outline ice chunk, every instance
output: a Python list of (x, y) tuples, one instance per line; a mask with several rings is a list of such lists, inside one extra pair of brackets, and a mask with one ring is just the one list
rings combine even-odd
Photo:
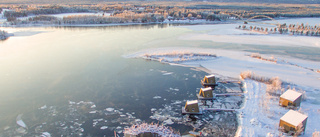
[(25, 128), (21, 127), (20, 126), (17, 130), (16, 128), (16, 132), (20, 133), (21, 134), (26, 134), (27, 132)]
[(89, 113), (93, 114), (97, 112), (95, 109), (94, 111), (90, 111)]
[(211, 115), (208, 116), (212, 119), (215, 118)]
[(171, 119), (168, 119), (162, 122), (166, 125), (170, 125), (174, 123)]
[(39, 108), (40, 109), (46, 109), (48, 107), (45, 105)]
[(182, 102), (178, 100), (176, 101), (173, 103), (172, 102), (173, 105), (177, 104), (181, 104)]
[(152, 98), (156, 99), (160, 99), (162, 97), (160, 96), (156, 96)]
[(115, 108), (106, 108), (106, 110), (110, 112), (115, 110), (113, 109)]
[(174, 73), (172, 72), (168, 72), (166, 73), (161, 74), (163, 75), (170, 75)]
[(151, 110), (152, 112), (158, 110), (155, 108), (151, 108)]
[(51, 137), (51, 134), (47, 132), (43, 132), (41, 136), (39, 137)]
[(103, 126), (99, 128), (103, 130), (108, 128), (108, 126)]
[(75, 104), (75, 102), (69, 101), (70, 106), (71, 105)]
[(92, 105), (91, 108), (96, 108), (96, 105)]
[(16, 123), (20, 126), (24, 128), (27, 128), (27, 125), (23, 122), (21, 118), (23, 114), (19, 114), (16, 119)]

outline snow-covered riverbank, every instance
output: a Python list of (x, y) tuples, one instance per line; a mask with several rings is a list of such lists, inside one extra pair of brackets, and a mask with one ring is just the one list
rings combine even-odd
[[(264, 57), (272, 57), (283, 61), (275, 62), (271, 62), (250, 57), (251, 52), (234, 49), (230, 50), (211, 48), (170, 47), (172, 48), (164, 48), (148, 49), (125, 56), (130, 58), (134, 57), (143, 58), (147, 56), (159, 57), (157, 61), (168, 60), (172, 57), (165, 57), (161, 55), (176, 53), (190, 53), (199, 54), (208, 53), (216, 56), (215, 58), (194, 60), (191, 56), (189, 61), (187, 58), (182, 61), (168, 63), (196, 67), (205, 69), (210, 73), (234, 78), (238, 78), (241, 72), (249, 70), (263, 77), (279, 77), (281, 80), (295, 88), (305, 91), (306, 98), (301, 105), (301, 110), (309, 116), (306, 129), (306, 133), (301, 136), (312, 136), (312, 132), (320, 130), (319, 125), (316, 121), (320, 121), (317, 116), (320, 114), (319, 110), (320, 100), (320, 73), (305, 68), (311, 68), (316, 70), (320, 69), (320, 61), (307, 60), (302, 58), (295, 58), (286, 53), (274, 55), (275, 54), (263, 54)], [(239, 111), (240, 117), (240, 124), (238, 136), (256, 136), (279, 135), (278, 127), (280, 117), (284, 115), (288, 110), (279, 106), (277, 98), (271, 98), (266, 95), (266, 86), (262, 83), (250, 80), (245, 81), (247, 86), (246, 101), (243, 108)], [(294, 48), (305, 47), (320, 48), (319, 38), (315, 37), (266, 35), (253, 35), (245, 31), (234, 29), (235, 24), (222, 24), (218, 25), (181, 26), (191, 30), (195, 33), (190, 33), (180, 36), (178, 40), (199, 41), (211, 41), (215, 43), (249, 44), (262, 46), (264, 45), (271, 46), (276, 50), (278, 46), (281, 47)], [(292, 19), (287, 21), (294, 22)], [(265, 103), (265, 106), (260, 105)], [(289, 63), (282, 63), (284, 62), (291, 62)]]

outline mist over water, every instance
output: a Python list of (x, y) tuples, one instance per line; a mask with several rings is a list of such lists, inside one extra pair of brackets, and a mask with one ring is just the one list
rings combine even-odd
[[(125, 58), (122, 56), (146, 49), (168, 47), (194, 47), (223, 49), (256, 52), (271, 54), (282, 54), (286, 51), (286, 55), (303, 59), (319, 61), (318, 47), (298, 47), (302, 50), (297, 51), (289, 50), (293, 48), (286, 46), (281, 47), (225, 43), (220, 43), (202, 40), (196, 41), (182, 40), (178, 37), (191, 33), (202, 33), (183, 27), (162, 25), (153, 25), (117, 26), (101, 27), (59, 27), (37, 28), (7, 28), (7, 30), (16, 35), (0, 43), (0, 102), (0, 136), (26, 135), (31, 136), (40, 135), (44, 132), (48, 132), (54, 136), (65, 135), (69, 136), (78, 135), (91, 136), (113, 135), (114, 130), (120, 134), (126, 126), (141, 122), (165, 123), (184, 134), (196, 127), (210, 127), (224, 122), (226, 127), (230, 128), (231, 132), (235, 132), (237, 125), (236, 114), (220, 112), (214, 115), (207, 113), (199, 118), (198, 122), (180, 114), (181, 108), (187, 100), (195, 99), (200, 86), (200, 81), (207, 72), (197, 71), (191, 68), (176, 66), (140, 59)], [(225, 103), (228, 98), (221, 98), (216, 101), (221, 105), (239, 107), (242, 101), (242, 97), (233, 97), (233, 102)], [(21, 118), (28, 127), (22, 130), (17, 123), (17, 117), (22, 114)], [(179, 122), (170, 125), (170, 121), (164, 122), (169, 117), (164, 116), (169, 116)], [(222, 86), (220, 90), (226, 90)]]

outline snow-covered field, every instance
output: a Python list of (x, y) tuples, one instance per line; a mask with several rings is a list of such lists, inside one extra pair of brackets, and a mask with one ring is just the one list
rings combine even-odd
[[(51, 16), (56, 17), (60, 19), (63, 19), (63, 17), (72, 16), (83, 16), (87, 15), (94, 16), (104, 16), (102, 15), (107, 16), (111, 15), (109, 13), (105, 13), (105, 14), (101, 12), (98, 13), (69, 13), (53, 14), (48, 14), (48, 16)], [(19, 17), (18, 19), (22, 20), (26, 20), (30, 18), (31, 17), (36, 17), (34, 16), (29, 16), (27, 17)]]
[[(247, 56), (252, 53), (239, 50), (226, 50), (209, 48), (205, 48), (170, 47), (172, 48), (163, 48), (149, 49), (128, 55), (125, 57), (138, 57), (145, 58), (145, 54), (156, 56), (177, 52), (194, 53), (209, 53), (217, 56), (216, 58), (207, 60), (185, 60), (181, 62), (168, 62), (176, 64), (203, 68), (207, 69), (211, 73), (234, 78), (238, 78), (241, 72), (249, 70), (261, 76), (268, 77), (278, 77), (283, 81), (298, 89), (306, 91), (306, 99), (301, 104), (301, 110), (309, 116), (307, 123), (306, 132), (303, 136), (312, 136), (312, 132), (320, 130), (319, 122), (320, 108), (320, 73), (305, 68), (310, 68), (316, 70), (320, 70), (320, 62), (290, 57), (285, 53), (282, 55), (272, 55), (264, 54), (263, 57), (272, 57), (299, 65), (292, 65), (285, 63), (278, 63), (261, 60)], [(247, 86), (246, 101), (243, 107), (239, 112), (239, 116), (240, 124), (238, 136), (256, 136), (279, 135), (278, 127), (280, 118), (289, 110), (279, 106), (277, 98), (268, 97), (266, 93), (266, 85), (252, 80), (245, 80)], [(222, 24), (220, 25), (207, 25), (183, 26), (181, 27), (189, 29), (196, 33), (189, 33), (179, 37), (180, 40), (199, 41), (210, 41), (220, 43), (247, 44), (275, 46), (287, 46), (291, 48), (300, 47), (307, 47), (320, 48), (320, 42), (319, 37), (315, 37), (275, 35), (264, 35), (246, 31), (234, 29), (235, 24)], [(309, 19), (281, 20), (281, 22), (297, 22), (301, 21), (310, 22), (317, 22), (320, 18), (307, 18)], [(164, 59), (170, 59), (162, 56), (160, 57)]]

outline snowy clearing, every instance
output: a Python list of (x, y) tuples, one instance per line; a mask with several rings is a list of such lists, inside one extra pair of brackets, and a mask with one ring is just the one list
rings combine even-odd
[[(278, 60), (274, 62), (250, 57), (253, 52), (247, 52), (240, 50), (227, 50), (208, 48), (172, 47), (166, 48), (156, 48), (143, 50), (123, 57), (132, 58), (140, 58), (149, 59), (144, 55), (152, 55), (154, 61), (170, 60), (166, 62), (172, 65), (178, 65), (195, 67), (224, 77), (239, 78), (240, 73), (249, 70), (260, 76), (269, 78), (278, 76), (281, 80), (289, 85), (283, 85), (282, 89), (294, 88), (305, 91), (306, 98), (302, 102), (299, 110), (308, 116), (306, 131), (303, 137), (312, 136), (313, 131), (320, 131), (319, 124), (318, 125), (320, 111), (319, 106), (320, 90), (320, 73), (316, 71), (320, 70), (320, 62), (291, 57), (285, 52), (281, 55), (263, 54), (263, 58), (273, 58)], [(290, 110), (279, 106), (279, 97), (270, 95), (266, 93), (267, 85), (251, 80), (244, 80), (246, 87), (245, 100), (242, 108), (238, 111), (239, 121), (240, 125), (238, 129), (237, 136), (278, 136), (282, 134), (278, 129), (280, 118)], [(193, 31), (178, 37), (178, 40), (197, 41), (207, 41), (227, 43), (263, 45), (273, 46), (300, 47), (320, 47), (320, 42), (318, 37), (295, 36), (285, 35), (264, 35), (254, 32), (239, 30), (235, 29), (236, 24), (221, 24), (217, 25), (179, 26)], [(195, 60), (191, 58), (185, 58), (175, 62), (169, 54), (176, 53), (186, 54), (191, 52), (194, 53), (215, 55), (215, 59), (207, 59)], [(278, 22), (285, 23), (283, 22), (291, 23), (303, 21), (303, 19), (291, 20), (281, 20)], [(319, 19), (315, 18), (316, 21), (312, 20), (310, 24), (314, 24)], [(181, 57), (185, 55), (178, 55)]]

